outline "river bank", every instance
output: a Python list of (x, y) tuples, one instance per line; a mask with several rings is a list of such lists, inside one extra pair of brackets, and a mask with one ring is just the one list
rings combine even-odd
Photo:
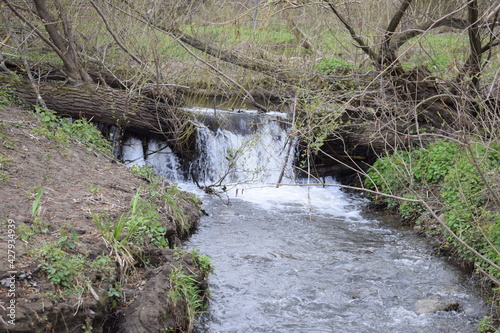
[[(199, 219), (199, 204), (192, 195), (182, 192), (170, 183), (154, 183), (115, 161), (81, 136), (77, 139), (64, 131), (65, 125), (47, 113), (35, 114), (11, 103), (3, 94), (0, 110), (1, 213), (0, 246), (1, 251), (0, 326), (10, 332), (41, 332), (52, 331), (117, 332), (158, 331), (165, 329), (172, 331), (186, 331), (192, 326), (193, 316), (186, 313), (193, 310), (191, 302), (203, 302), (207, 287), (208, 261), (197, 253), (172, 249), (181, 244), (195, 228)], [(82, 123), (76, 123), (92, 139), (93, 132)], [(185, 291), (197, 294), (199, 298), (187, 299)]]

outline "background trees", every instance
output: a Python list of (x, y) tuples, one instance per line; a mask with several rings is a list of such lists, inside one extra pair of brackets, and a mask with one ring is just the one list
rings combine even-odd
[[(150, 1), (81, 0), (25, 1), (2, 0), (0, 66), (3, 71), (2, 80), (31, 102), (47, 100), (56, 111), (91, 116), (111, 110), (118, 112), (97, 119), (146, 133), (166, 136), (174, 143), (185, 137), (188, 121), (177, 112), (176, 105), (202, 104), (224, 108), (237, 107), (245, 103), (262, 110), (279, 108), (296, 111), (298, 117), (291, 133), (299, 138), (309, 171), (316, 177), (331, 172), (367, 179), (365, 185), (379, 194), (399, 197), (439, 217), (458, 246), (462, 246), (459, 238), (475, 250), (478, 246), (461, 237), (465, 229), (482, 238), (478, 257), (473, 251), (466, 254), (479, 259), (475, 267), (496, 280), (495, 266), (487, 265), (481, 255), (494, 263), (497, 258), (497, 230), (499, 205), (497, 160), (499, 136), (499, 3), (494, 0), (421, 1), (415, 0), (316, 1), (260, 0), (256, 22), (254, 0)], [(437, 181), (428, 175), (435, 169), (422, 171), (425, 158), (440, 159), (445, 156), (431, 149), (437, 138), (454, 143), (455, 158), (448, 166), (438, 165), (439, 172), (450, 169)], [(376, 159), (398, 150), (386, 164), (377, 164), (367, 175), (366, 170)], [(6, 73), (29, 76), (30, 85), (16, 83)], [(442, 187), (463, 190), (447, 197), (433, 191)], [(111, 95), (113, 104), (97, 112), (95, 106)], [(474, 190), (468, 184), (472, 174), (479, 178)], [(56, 93), (63, 81), (69, 84), (65, 93)], [(466, 211), (456, 212), (453, 202), (460, 202)], [(484, 198), (480, 201), (470, 201), (467, 193)], [(78, 96), (79, 104), (64, 99), (69, 96)], [(467, 165), (468, 175), (460, 174), (460, 166)], [(403, 209), (413, 213), (411, 204), (403, 204)], [(406, 176), (395, 182), (399, 170)], [(57, 82), (56, 87), (43, 82)]]

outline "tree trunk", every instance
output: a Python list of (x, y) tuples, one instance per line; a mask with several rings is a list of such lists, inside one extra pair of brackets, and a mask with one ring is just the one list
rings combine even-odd
[[(192, 131), (192, 126), (188, 114), (179, 109), (143, 96), (92, 84), (84, 84), (77, 86), (70, 86), (59, 83), (45, 83), (39, 86), (39, 92), (48, 108), (60, 115), (76, 118), (85, 118), (94, 122), (117, 126), (122, 129), (137, 134), (158, 137), (173, 143), (177, 151), (189, 149), (190, 145), (190, 135)], [(37, 97), (28, 81), (18, 79), (0, 73), (0, 84), (9, 86), (18, 98), (29, 104), (36, 104)]]

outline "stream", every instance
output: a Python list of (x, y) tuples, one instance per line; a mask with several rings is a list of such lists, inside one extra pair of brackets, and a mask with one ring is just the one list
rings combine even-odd
[[(485, 313), (485, 307), (477, 290), (460, 269), (433, 254), (429, 246), (411, 232), (398, 227), (397, 222), (368, 216), (361, 213), (361, 208), (366, 202), (359, 198), (349, 196), (338, 190), (312, 189), (311, 199), (316, 205), (312, 207), (300, 199), (308, 196), (303, 188), (273, 188), (254, 191), (246, 190), (249, 200), (233, 198), (229, 205), (219, 199), (204, 197), (204, 208), (211, 215), (203, 218), (198, 231), (188, 243), (188, 247), (200, 249), (213, 260), (214, 274), (209, 278), (212, 294), (210, 307), (197, 328), (197, 332), (416, 332), (477, 332), (477, 322)], [(452, 311), (435, 311), (435, 307), (457, 307)], [(284, 198), (271, 204), (267, 200), (271, 195), (274, 191), (274, 197)]]
[[(197, 333), (236, 332), (413, 332), (417, 333), (454, 332), (477, 332), (477, 323), (488, 312), (479, 290), (459, 268), (434, 254), (429, 245), (414, 233), (399, 226), (398, 222), (362, 211), (368, 200), (358, 195), (344, 193), (333, 179), (325, 179), (330, 186), (297, 186), (312, 180), (297, 179), (293, 170), (293, 154), (288, 154), (293, 143), (287, 140), (286, 115), (277, 113), (264, 115), (240, 110), (229, 112), (199, 108), (193, 108), (199, 119), (197, 140), (198, 158), (191, 163), (188, 170), (181, 170), (179, 162), (166, 143), (151, 139), (146, 147), (140, 139), (129, 137), (122, 152), (124, 162), (130, 165), (151, 165), (157, 173), (177, 182), (186, 190), (196, 193), (203, 201), (203, 208), (208, 215), (202, 217), (199, 228), (186, 245), (186, 249), (197, 249), (211, 258), (214, 272), (210, 277), (211, 301), (206, 313), (202, 315), (195, 329)], [(206, 195), (193, 185), (193, 178), (204, 187), (216, 184), (228, 191), (221, 197)], [(278, 178), (283, 185), (277, 188)]]

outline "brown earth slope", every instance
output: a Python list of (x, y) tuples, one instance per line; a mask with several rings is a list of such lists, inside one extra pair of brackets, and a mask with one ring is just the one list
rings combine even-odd
[[(66, 144), (50, 139), (36, 131), (40, 122), (37, 115), (13, 105), (0, 107), (0, 326), (10, 332), (96, 332), (103, 331), (144, 332), (170, 328), (174, 331), (189, 325), (174, 300), (158, 300), (157, 293), (166, 294), (172, 283), (166, 283), (173, 265), (181, 267), (192, 274), (201, 272), (188, 254), (181, 255), (169, 248), (156, 248), (150, 244), (139, 250), (141, 261), (134, 254), (135, 267), (128, 269), (128, 275), (120, 276), (120, 268), (125, 267), (119, 252), (106, 241), (93, 219), (93, 215), (106, 216), (106, 220), (115, 221), (131, 210), (131, 202), (138, 188), (147, 189), (147, 182), (137, 177), (126, 167), (76, 142)], [(167, 231), (164, 236), (169, 239), (171, 244), (186, 236), (167, 208), (159, 213)], [(187, 195), (179, 195), (178, 204), (192, 231), (199, 218), (198, 208)], [(38, 209), (32, 211), (39, 189), (43, 189)], [(149, 310), (136, 304), (151, 299)], [(198, 273), (197, 279), (206, 287), (205, 277)], [(121, 318), (115, 313), (127, 313), (127, 318)], [(156, 280), (165, 282), (160, 286), (147, 288), (158, 284)], [(141, 317), (148, 317), (148, 323), (142, 323)], [(141, 197), (147, 198), (147, 193), (142, 193)]]

